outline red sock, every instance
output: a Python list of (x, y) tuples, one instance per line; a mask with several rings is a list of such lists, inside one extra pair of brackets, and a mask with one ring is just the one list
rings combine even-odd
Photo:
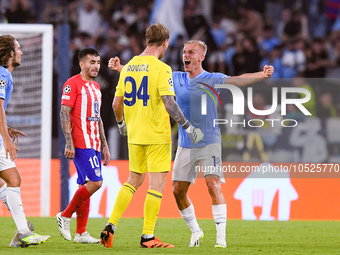
[(63, 217), (71, 218), (73, 213), (81, 207), (91, 195), (87, 190), (85, 186), (86, 185), (83, 185), (77, 190), (69, 204), (62, 214)]
[(76, 211), (77, 217), (77, 226), (76, 233), (81, 234), (86, 231), (86, 228), (89, 214), (90, 208), (90, 198), (88, 198), (80, 208)]

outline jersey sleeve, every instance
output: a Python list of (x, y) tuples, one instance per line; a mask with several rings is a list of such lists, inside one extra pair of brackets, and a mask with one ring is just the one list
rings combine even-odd
[(120, 75), (120, 76), (116, 89), (115, 96), (120, 97), (120, 96), (124, 96), (125, 91), (124, 87), (124, 83), (123, 78), (126, 76), (122, 75), (125, 73), (124, 72), (123, 70)]
[(160, 96), (169, 95), (175, 96), (173, 84), (172, 74), (172, 70), (170, 66), (166, 65), (165, 65), (160, 68), (159, 74), (158, 89)]
[(220, 93), (222, 89), (223, 88), (215, 88), (215, 85), (218, 84), (225, 84), (225, 82), (226, 78), (230, 77), (230, 76), (220, 73), (215, 73), (214, 76), (214, 87), (218, 93)]
[(61, 100), (61, 105), (66, 105), (72, 108), (73, 108), (76, 100), (77, 94), (77, 89), (76, 82), (73, 80), (75, 79), (70, 79), (66, 81), (63, 87), (62, 99)]

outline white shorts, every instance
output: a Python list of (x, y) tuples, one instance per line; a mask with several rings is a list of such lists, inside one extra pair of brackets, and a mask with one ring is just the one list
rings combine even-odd
[(211, 53), (208, 61), (210, 65), (211, 64), (225, 62), (225, 55), (223, 51), (216, 51)]
[(221, 144), (217, 143), (213, 143), (215, 144), (210, 144), (203, 147), (195, 148), (185, 148), (179, 146), (177, 150), (173, 168), (172, 177), (172, 181), (182, 181), (189, 182), (193, 185), (199, 172), (203, 172), (205, 177), (208, 175), (215, 175), (221, 178), (220, 179), (221, 183), (225, 183), (221, 166)]
[(16, 166), (14, 162), (13, 163), (10, 158), (8, 154), (8, 159), (6, 159), (6, 155), (5, 150), (3, 145), (0, 150), (0, 171), (1, 171), (12, 168), (16, 168)]

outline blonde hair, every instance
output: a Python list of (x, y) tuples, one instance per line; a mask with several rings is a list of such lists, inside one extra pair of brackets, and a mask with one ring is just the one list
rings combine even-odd
[(183, 45), (186, 46), (188, 44), (196, 44), (203, 50), (204, 54), (205, 57), (207, 50), (207, 45), (205, 44), (206, 43), (200, 40), (190, 40)]
[(150, 26), (146, 31), (146, 38), (148, 45), (155, 46), (161, 46), (164, 41), (168, 39), (169, 39), (169, 29), (164, 26), (163, 24), (159, 23), (158, 23)]

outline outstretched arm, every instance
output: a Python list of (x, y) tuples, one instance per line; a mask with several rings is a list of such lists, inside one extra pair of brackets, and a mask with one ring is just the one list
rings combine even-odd
[(66, 142), (64, 154), (67, 158), (72, 159), (74, 158), (75, 152), (73, 141), (71, 133), (72, 127), (71, 128), (71, 123), (69, 115), (72, 110), (72, 108), (68, 106), (64, 105), (61, 105), (61, 110), (60, 115), (61, 125), (64, 135)]
[(271, 77), (274, 71), (274, 67), (270, 65), (265, 65), (262, 72), (250, 73), (243, 74), (239, 76), (232, 76), (225, 79), (225, 83), (239, 86), (246, 86), (257, 82), (263, 79)]

